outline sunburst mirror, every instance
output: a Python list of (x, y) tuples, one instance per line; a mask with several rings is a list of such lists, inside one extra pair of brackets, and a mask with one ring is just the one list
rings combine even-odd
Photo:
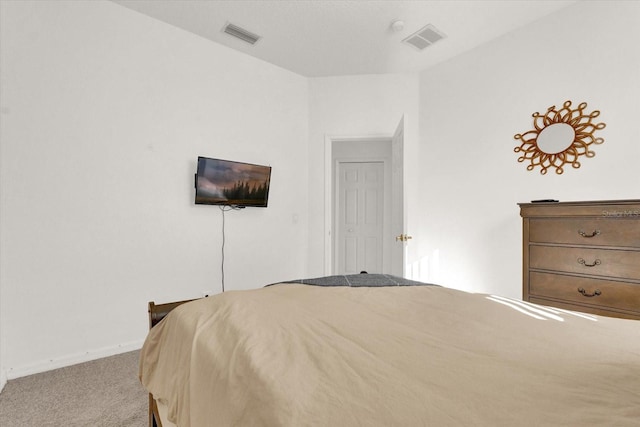
[(600, 111), (596, 110), (590, 113), (585, 112), (587, 102), (580, 103), (576, 108), (572, 108), (572, 102), (567, 100), (559, 110), (554, 106), (549, 107), (545, 114), (533, 113), (533, 129), (521, 134), (517, 134), (513, 137), (520, 141), (520, 145), (514, 148), (515, 153), (522, 153), (517, 162), (529, 162), (526, 169), (530, 171), (537, 167), (541, 168), (540, 173), (544, 175), (548, 169), (555, 168), (556, 174), (562, 174), (564, 170), (564, 164), (569, 164), (574, 168), (580, 168), (579, 157), (584, 155), (588, 158), (595, 156), (595, 152), (590, 149), (591, 144), (602, 144), (605, 139), (594, 137), (595, 131), (605, 128), (605, 123), (596, 123), (592, 121), (600, 115)]

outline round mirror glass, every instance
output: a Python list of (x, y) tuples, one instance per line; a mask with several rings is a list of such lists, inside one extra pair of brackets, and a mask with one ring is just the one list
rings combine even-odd
[(536, 143), (540, 151), (549, 154), (554, 154), (562, 152), (567, 149), (573, 144), (575, 137), (575, 131), (573, 127), (566, 123), (554, 123), (544, 128), (539, 134), (537, 138)]

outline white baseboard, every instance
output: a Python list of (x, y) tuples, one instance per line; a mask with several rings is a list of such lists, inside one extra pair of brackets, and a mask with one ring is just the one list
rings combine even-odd
[(123, 353), (140, 349), (144, 340), (140, 340), (119, 345), (70, 355), (55, 359), (42, 361), (26, 365), (6, 369), (4, 372), (0, 372), (0, 391), (6, 381), (30, 375), (44, 372), (77, 364), (86, 362)]
[(7, 377), (6, 373), (4, 369), (0, 369), (0, 393), (1, 393), (8, 380)]

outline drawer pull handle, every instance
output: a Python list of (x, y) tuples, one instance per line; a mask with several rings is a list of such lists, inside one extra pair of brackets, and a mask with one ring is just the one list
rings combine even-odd
[(586, 238), (591, 238), (596, 236), (600, 234), (600, 230), (595, 230), (590, 234), (585, 233), (583, 230), (578, 230), (578, 234)]
[(597, 259), (591, 264), (587, 263), (583, 258), (578, 258), (577, 261), (580, 264), (586, 267), (593, 267), (601, 264), (601, 260)]
[(602, 292), (598, 289), (597, 289), (592, 293), (591, 294), (587, 293), (585, 289), (581, 287), (577, 289), (579, 293), (586, 297), (592, 297), (601, 295)]

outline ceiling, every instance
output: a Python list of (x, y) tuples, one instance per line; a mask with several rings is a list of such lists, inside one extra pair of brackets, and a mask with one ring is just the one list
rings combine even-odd
[[(425, 0), (191, 0), (110, 0), (118, 4), (215, 42), (307, 77), (416, 72), (442, 62), (572, 4), (578, 0), (498, 0), (494, 1), (466, 0), (433, 1)], [(447, 37), (421, 51), (401, 41), (428, 24), (432, 24)], [(256, 44), (251, 45), (230, 36), (221, 30), (229, 22), (262, 37)], [(395, 19), (403, 21), (404, 29), (395, 32), (390, 26)]]

